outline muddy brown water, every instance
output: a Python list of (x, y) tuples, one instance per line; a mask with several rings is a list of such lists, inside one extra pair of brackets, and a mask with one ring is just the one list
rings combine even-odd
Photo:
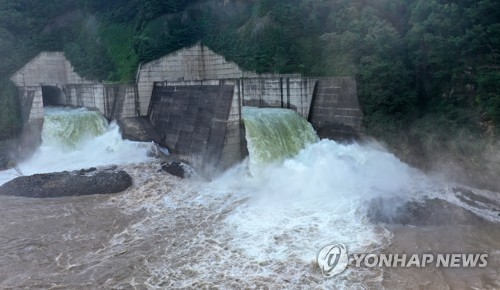
[(283, 261), (260, 261), (250, 256), (242, 249), (234, 246), (234, 238), (225, 226), (225, 219), (234, 209), (247, 202), (228, 193), (200, 198), (199, 186), (193, 188), (192, 183), (203, 185), (203, 181), (182, 180), (160, 171), (158, 164), (142, 164), (123, 167), (134, 178), (134, 185), (125, 192), (111, 195), (36, 199), (0, 196), (0, 289), (32, 288), (55, 289), (86, 289), (109, 288), (121, 289), (226, 288), (234, 289), (251, 288), (299, 288), (314, 289), (337, 288), (438, 289), (500, 289), (500, 226), (494, 222), (479, 222), (455, 224), (451, 221), (435, 224), (417, 225), (392, 223), (376, 225), (381, 229), (391, 231), (392, 237), (382, 253), (471, 253), (486, 252), (490, 254), (487, 267), (471, 269), (458, 268), (450, 269), (429, 267), (423, 268), (369, 268), (349, 269), (338, 277), (324, 278), (314, 262), (293, 258)]

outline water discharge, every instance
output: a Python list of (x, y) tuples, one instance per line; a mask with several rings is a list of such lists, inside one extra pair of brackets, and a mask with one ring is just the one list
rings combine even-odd
[[(348, 245), (349, 251), (356, 253), (374, 253), (385, 249), (394, 241), (392, 232), (382, 225), (372, 222), (369, 215), (374, 200), (382, 200), (384, 207), (377, 209), (381, 215), (388, 217), (414, 213), (397, 211), (408, 202), (418, 202), (436, 198), (459, 206), (458, 214), (463, 215), (469, 210), (497, 224), (500, 220), (495, 210), (483, 210), (458, 200), (449, 185), (432, 179), (401, 161), (377, 144), (341, 144), (326, 139), (316, 142), (309, 127), (303, 124), (298, 115), (289, 113), (285, 110), (247, 108), (244, 112), (249, 153), (249, 160), (227, 172), (210, 185), (214, 192), (225, 192), (236, 200), (244, 201), (230, 212), (225, 219), (225, 234), (232, 237), (230, 244), (244, 253), (247, 258), (262, 266), (261, 271), (268, 273), (281, 273), (287, 267), (288, 274), (298, 271), (303, 279), (304, 273), (297, 269), (314, 263), (318, 250), (327, 244), (342, 243)], [(322, 286), (349, 287), (379, 287), (385, 273), (379, 269), (365, 269), (349, 270), (335, 280), (323, 280)], [(441, 230), (446, 230), (455, 234), (472, 230), (457, 227), (453, 230), (445, 226), (440, 226)], [(450, 221), (431, 220), (438, 225), (447, 225)], [(301, 283), (292, 274), (286, 278)], [(457, 279), (457, 285), (464, 285), (465, 281)], [(450, 282), (442, 279), (436, 283), (446, 284)], [(436, 235), (436, 231), (428, 230), (429, 235)], [(422, 245), (429, 242), (422, 238)], [(415, 241), (404, 241), (406, 245)], [(387, 285), (393, 285), (390, 278)], [(259, 171), (255, 175), (256, 165)], [(498, 235), (496, 230), (492, 236)]]
[(76, 148), (82, 141), (96, 137), (105, 133), (108, 123), (106, 119), (97, 111), (91, 111), (84, 108), (77, 108), (79, 109), (60, 107), (46, 107), (44, 110), (44, 124), (42, 132), (42, 139), (45, 146), (49, 146), (65, 148), (69, 151)]
[[(340, 144), (330, 140), (318, 140), (311, 127), (296, 114), (285, 110), (244, 108), (250, 157), (213, 181), (175, 178), (160, 170), (160, 162), (146, 158), (147, 145), (122, 140), (116, 125), (111, 123), (101, 135), (80, 140), (72, 150), (44, 143), (37, 154), (23, 166), (21, 170), (59, 170), (72, 162), (81, 167), (88, 164), (140, 163), (119, 165), (133, 177), (134, 185), (124, 192), (114, 195), (37, 200), (0, 196), (0, 287), (15, 288), (237, 288), (427, 288), (431, 285), (441, 288), (498, 288), (498, 245), (500, 216), (485, 203), (477, 204), (458, 198), (452, 185), (433, 180), (405, 164), (377, 145)], [(412, 269), (348, 268), (344, 273), (329, 279), (324, 278), (314, 261), (319, 250), (330, 243), (345, 243), (351, 253), (367, 253), (383, 251), (398, 251), (408, 253), (438, 250), (442, 252), (487, 252), (493, 257), (491, 267), (474, 272), (473, 269)], [(464, 220), (462, 211), (445, 223), (427, 226), (400, 226), (396, 229), (369, 219), (370, 203), (380, 198), (386, 206), (380, 210), (390, 217), (403, 202), (438, 198), (491, 220), (491, 224), (454, 224)], [(474, 189), (474, 193), (484, 197), (478, 201), (499, 199), (497, 193), (487, 193)]]
[[(17, 169), (25, 175), (39, 173), (58, 172), (66, 170), (76, 170), (89, 167), (146, 162), (154, 160), (147, 156), (147, 152), (153, 148), (153, 144), (149, 143), (128, 141), (122, 138), (118, 126), (114, 121), (109, 125), (107, 121), (98, 111), (92, 111), (82, 108), (46, 107), (44, 123), (42, 131), (42, 144), (31, 158), (18, 164)], [(3, 172), (0, 176), (0, 185), (20, 175), (13, 169)]]
[(408, 199), (419, 199), (426, 190), (432, 190), (432, 183), (425, 180), (424, 176), (400, 161), (392, 155), (375, 147), (356, 145), (344, 145), (328, 140), (323, 140), (306, 147), (295, 156), (280, 163), (261, 167), (259, 176), (245, 174), (245, 168), (238, 168), (228, 172), (213, 184), (221, 190), (224, 188), (237, 192), (239, 197), (249, 201), (235, 210), (227, 218), (228, 225), (236, 238), (235, 243), (257, 259), (272, 260), (298, 258), (307, 263), (313, 261), (321, 246), (334, 242), (342, 242), (350, 245), (351, 250), (366, 251), (382, 247), (388, 240), (390, 236), (388, 232), (370, 223), (366, 217), (366, 208), (371, 199), (380, 197), (387, 198), (396, 197)]
[(296, 155), (302, 149), (307, 145), (318, 141), (319, 139), (311, 125), (294, 111), (288, 109), (268, 108), (243, 107), (242, 111), (246, 132), (247, 147), (249, 152), (250, 168), (253, 174), (257, 173), (259, 168), (271, 162), (279, 162)]

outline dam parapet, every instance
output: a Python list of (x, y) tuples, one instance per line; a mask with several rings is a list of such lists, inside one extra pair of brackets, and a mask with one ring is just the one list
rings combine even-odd
[[(84, 107), (100, 111), (109, 120), (126, 120), (133, 124), (133, 118), (138, 118), (143, 140), (145, 131), (156, 130), (151, 140), (159, 143), (198, 167), (213, 172), (235, 164), (247, 155), (244, 126), (242, 119), (242, 106), (291, 109), (310, 122), (321, 138), (348, 139), (353, 138), (362, 132), (362, 115), (357, 96), (355, 79), (351, 77), (324, 77), (318, 78), (304, 77), (299, 74), (270, 74), (260, 75), (253, 72), (247, 72), (200, 43), (139, 66), (135, 84), (110, 84), (84, 79), (75, 72), (71, 64), (61, 52), (42, 52), (10, 78), (19, 89), (26, 135), (31, 143), (38, 138), (44, 114), (44, 106), (69, 106)], [(133, 132), (127, 132), (128, 137), (133, 138)]]

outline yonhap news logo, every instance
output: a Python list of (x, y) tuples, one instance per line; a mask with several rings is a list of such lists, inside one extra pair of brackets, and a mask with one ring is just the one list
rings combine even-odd
[(335, 244), (326, 246), (319, 252), (317, 259), (318, 264), (322, 272), (325, 277), (331, 277), (341, 273), (345, 270), (349, 261), (348, 256), (347, 249), (344, 244)]
[(405, 268), (414, 267), (418, 268), (432, 266), (439, 268), (485, 268), (488, 264), (488, 254), (484, 253), (478, 254), (455, 253), (455, 254), (378, 254), (348, 254), (347, 247), (343, 244), (339, 243), (328, 245), (322, 248), (318, 254), (317, 261), (319, 267), (325, 277), (332, 277), (341, 273), (346, 269), (348, 265), (355, 268), (364, 267), (370, 268), (377, 267), (398, 267)]

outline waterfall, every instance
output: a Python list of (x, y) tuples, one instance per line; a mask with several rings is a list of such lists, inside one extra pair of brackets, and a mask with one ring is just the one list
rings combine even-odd
[(103, 134), (106, 130), (108, 123), (106, 119), (97, 111), (90, 111), (84, 108), (72, 109), (73, 108), (50, 107), (45, 108), (44, 124), (42, 132), (42, 138), (44, 145), (61, 146), (70, 149), (74, 149), (83, 141)]
[(285, 159), (295, 156), (302, 149), (308, 145), (317, 142), (319, 139), (311, 125), (294, 111), (288, 109), (243, 107), (243, 119), (245, 124), (247, 145), (249, 153), (250, 165), (250, 170), (254, 173), (260, 167), (270, 163), (283, 161)]
[(420, 195), (429, 184), (421, 174), (375, 144), (341, 144), (325, 139), (320, 141), (310, 124), (293, 111), (284, 109), (270, 109), (242, 108), (249, 154), (247, 162), (228, 171), (213, 183), (216, 188), (235, 194), (237, 199), (249, 201), (233, 211), (226, 219), (235, 247), (239, 247), (249, 256), (258, 260), (287, 261), (298, 258), (307, 263), (314, 260), (320, 248), (332, 242), (349, 244), (351, 250), (361, 252), (371, 251), (378, 247), (383, 247), (390, 237), (388, 231), (379, 231), (366, 217), (367, 206), (372, 199), (397, 197), (409, 199)]
[(146, 154), (155, 147), (152, 143), (123, 140), (116, 122), (109, 123), (98, 111), (92, 111), (82, 108), (46, 107), (42, 136), (42, 144), (31, 158), (18, 165), (19, 169), (26, 175), (38, 173), (57, 172), (67, 170), (76, 170), (84, 168), (117, 164), (125, 164), (145, 162), (153, 160)]

